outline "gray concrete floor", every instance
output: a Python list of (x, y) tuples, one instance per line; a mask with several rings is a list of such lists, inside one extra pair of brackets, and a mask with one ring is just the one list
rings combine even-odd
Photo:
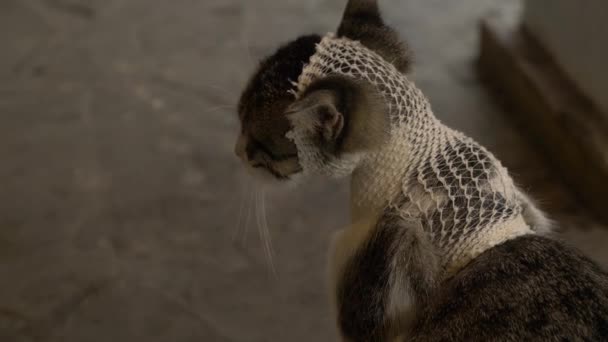
[[(336, 339), (325, 289), (325, 262), (330, 234), (347, 222), (347, 184), (318, 181), (296, 191), (266, 194), (265, 209), (231, 151), (238, 123), (233, 104), (258, 58), (300, 33), (331, 31), (337, 24), (345, 1), (225, 0), (4, 0), (0, 2), (0, 332), (0, 341), (325, 341)], [(602, 249), (608, 234), (585, 215), (546, 164), (509, 123), (507, 112), (498, 107), (476, 78), (473, 63), (477, 48), (476, 22), (480, 16), (499, 9), (513, 15), (517, 7), (512, 0), (381, 0), (389, 21), (409, 40), (416, 57), (414, 78), (430, 98), (440, 119), (470, 134), (492, 149), (514, 173), (519, 183), (537, 196), (565, 230), (565, 238), (608, 266), (608, 254)], [(275, 274), (271, 271), (257, 232), (256, 213), (265, 210), (273, 242)]]

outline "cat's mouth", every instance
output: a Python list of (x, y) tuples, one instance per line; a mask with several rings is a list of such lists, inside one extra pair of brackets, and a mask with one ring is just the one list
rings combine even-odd
[[(302, 172), (303, 170), (301, 166), (294, 160), (289, 161), (281, 162), (282, 163), (288, 162), (292, 164), (292, 165), (277, 165), (276, 168), (270, 165), (263, 163), (257, 163), (251, 164), (251, 168), (259, 171), (258, 174), (265, 174), (266, 176), (270, 176), (277, 180), (282, 181), (288, 181), (294, 176)], [(294, 161), (297, 165), (293, 165)]]
[(279, 154), (268, 148), (261, 142), (241, 134), (239, 137), (235, 146), (235, 153), (244, 163), (250, 173), (264, 181), (289, 181), (294, 176), (302, 172), (303, 168), (301, 167), (297, 153), (287, 153)]

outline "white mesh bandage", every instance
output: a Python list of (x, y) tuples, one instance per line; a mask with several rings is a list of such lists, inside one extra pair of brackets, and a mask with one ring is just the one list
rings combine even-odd
[[(382, 94), (388, 109), (391, 122), (390, 141), (382, 150), (373, 153), (363, 161), (353, 175), (353, 200), (355, 208), (374, 207), (378, 209), (393, 207), (402, 218), (419, 223), (441, 252), (444, 266), (449, 268), (458, 267), (488, 248), (511, 238), (531, 232), (521, 217), (521, 211), (515, 187), (507, 171), (493, 155), (470, 138), (445, 126), (434, 117), (429, 103), (419, 89), (387, 61), (358, 42), (328, 34), (323, 38), (298, 80), (296, 96), (300, 95), (312, 81), (333, 74), (337, 74), (369, 82)], [(298, 146), (300, 156), (312, 153), (310, 149)]]

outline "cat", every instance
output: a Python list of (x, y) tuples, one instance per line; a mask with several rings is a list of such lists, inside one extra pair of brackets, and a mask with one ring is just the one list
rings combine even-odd
[(434, 117), (428, 100), (407, 76), (412, 63), (408, 47), (383, 20), (376, 0), (350, 0), (335, 34), (302, 36), (284, 45), (262, 62), (242, 92), (238, 107), (241, 128), (234, 151), (248, 169), (265, 181), (277, 184), (303, 183), (307, 175), (316, 174), (332, 177), (351, 177), (351, 225), (337, 233), (333, 242), (330, 262), (332, 294), (340, 336), (346, 341), (445, 341), (608, 340), (608, 274), (585, 256), (549, 236), (551, 222), (529, 197), (515, 185), (508, 172), (490, 152), (463, 134), (445, 126)]

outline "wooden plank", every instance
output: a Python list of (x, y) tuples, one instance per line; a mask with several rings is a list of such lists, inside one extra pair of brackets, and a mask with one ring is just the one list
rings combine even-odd
[(605, 198), (608, 193), (608, 121), (606, 116), (575, 86), (541, 45), (526, 29), (518, 24), (507, 24), (498, 17), (490, 17), (483, 20), (480, 26), (481, 36), (481, 50), (478, 62), (478, 69), (485, 83), (490, 86), (497, 98), (510, 108), (509, 115), (551, 162), (553, 169), (561, 175), (576, 196), (602, 220), (608, 223), (608, 209), (604, 207), (608, 202)]

